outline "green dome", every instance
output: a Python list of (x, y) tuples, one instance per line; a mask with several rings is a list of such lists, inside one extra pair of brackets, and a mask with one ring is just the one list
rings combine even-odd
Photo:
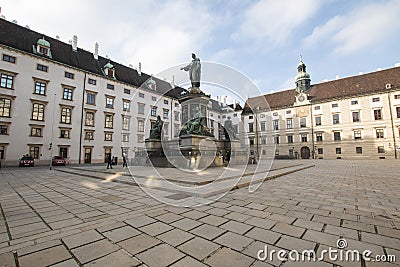
[(298, 81), (296, 80), (306, 79), (310, 79), (310, 75), (306, 72), (300, 72), (296, 75), (295, 80)]
[(41, 46), (50, 48), (50, 43), (43, 38), (41, 40), (40, 38), (37, 42), (38, 45), (42, 45)]
[(109, 62), (103, 67), (106, 68), (110, 68), (111, 69), (115, 67)]

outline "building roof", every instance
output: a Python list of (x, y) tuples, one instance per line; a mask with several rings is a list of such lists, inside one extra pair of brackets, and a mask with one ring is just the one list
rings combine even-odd
[[(317, 84), (311, 85), (311, 89), (309, 94), (309, 98), (312, 103), (317, 103), (358, 96), (384, 92), (400, 88), (400, 66), (373, 72), (361, 75), (353, 76)], [(293, 107), (295, 100), (296, 93), (295, 89), (290, 89), (260, 96), (250, 98), (246, 101), (243, 113), (252, 113), (251, 108), (261, 107), (259, 109), (278, 109), (282, 108)], [(390, 84), (389, 88), (386, 86)]]
[[(115, 76), (118, 81), (132, 85), (139, 88), (151, 76), (142, 72), (140, 76), (136, 70), (100, 56), (99, 56), (97, 61), (91, 52), (78, 48), (77, 51), (73, 51), (71, 45), (45, 35), (38, 33), (27, 28), (8, 21), (4, 19), (0, 19), (0, 44), (41, 57), (51, 60), (73, 67), (108, 78), (102, 73), (102, 67), (109, 63), (115, 67)], [(184, 88), (177, 87), (173, 88), (168, 82), (155, 78), (153, 78), (157, 83), (156, 91), (161, 94), (176, 98), (183, 89)], [(37, 54), (34, 53), (33, 47), (37, 42), (43, 38), (51, 44), (51, 59), (43, 55)]]

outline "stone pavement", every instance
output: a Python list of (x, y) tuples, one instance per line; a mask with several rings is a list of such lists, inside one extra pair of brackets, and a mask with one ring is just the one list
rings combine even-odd
[[(313, 167), (265, 181), (259, 189), (251, 194), (246, 186), (233, 191), (209, 204), (195, 207), (174, 207), (150, 197), (139, 186), (114, 182), (110, 172), (110, 179), (95, 179), (83, 174), (79, 175), (41, 168), (3, 168), (0, 172), (0, 266), (285, 266), (395, 266), (400, 264), (400, 188), (399, 161), (382, 160), (378, 161), (340, 161), (318, 160), (306, 162), (316, 164)], [(346, 239), (347, 249), (363, 251), (371, 249), (373, 257), (395, 255), (397, 262), (381, 263), (362, 260), (358, 262), (334, 260), (321, 252), (329, 248), (337, 249), (338, 238)], [(290, 252), (310, 250), (323, 257), (321, 262), (281, 261), (276, 253), (271, 257), (257, 259), (266, 247), (269, 252), (283, 250)], [(179, 201), (191, 201), (189, 196)], [(288, 161), (288, 165), (302, 161)]]

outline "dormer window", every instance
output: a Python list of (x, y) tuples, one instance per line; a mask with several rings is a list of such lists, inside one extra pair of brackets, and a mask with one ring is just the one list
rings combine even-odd
[(52, 57), (50, 47), (50, 43), (44, 39), (44, 36), (43, 38), (38, 40), (36, 46), (33, 46), (34, 53), (39, 54), (50, 57), (50, 58)]
[(156, 80), (155, 82), (151, 76), (150, 78), (146, 83), (149, 89), (156, 90), (156, 85), (157, 87)]
[(115, 76), (115, 67), (109, 62), (104, 66), (103, 70), (105, 75), (109, 77), (109, 78), (116, 79)]

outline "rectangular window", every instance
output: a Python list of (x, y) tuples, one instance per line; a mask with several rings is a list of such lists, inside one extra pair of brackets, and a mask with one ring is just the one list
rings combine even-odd
[(139, 134), (138, 133), (137, 138), (138, 143), (143, 143), (144, 141), (144, 135)]
[(163, 117), (164, 119), (168, 119), (169, 115), (169, 110), (167, 109), (163, 109)]
[(361, 130), (355, 130), (354, 133), (354, 139), (357, 139), (355, 140), (360, 139), (361, 139)]
[(320, 110), (321, 107), (320, 106), (316, 106), (315, 105), (314, 110)]
[(168, 135), (169, 125), (168, 123), (164, 123), (163, 125), (163, 129), (164, 135)]
[(164, 100), (164, 104), (168, 104), (169, 103), (168, 100)]
[(85, 125), (88, 126), (94, 126), (95, 117), (95, 113), (93, 112), (86, 112), (85, 119)]
[(291, 110), (288, 110), (287, 109), (286, 114), (291, 114)]
[(0, 98), (0, 117), (10, 117), (11, 111), (11, 100), (7, 98)]
[(125, 130), (129, 131), (130, 127), (130, 117), (126, 116), (123, 116), (122, 119), (123, 120), (122, 129)]
[(31, 127), (31, 136), (36, 137), (42, 137), (42, 128), (40, 127)]
[(376, 129), (376, 138), (380, 139), (378, 138), (384, 138), (384, 129)]
[(300, 127), (302, 128), (306, 127), (306, 118), (300, 118)]
[(88, 78), (88, 83), (92, 85), (96, 85), (97, 81), (94, 79)]
[(8, 135), (8, 126), (6, 125), (0, 125), (0, 135)]
[(49, 51), (48, 48), (41, 46), (39, 46), (39, 53), (47, 56)]
[(279, 120), (273, 120), (273, 129), (275, 130), (279, 130)]
[(105, 117), (105, 128), (113, 128), (113, 115), (111, 114), (106, 114)]
[(362, 148), (363, 147), (356, 147), (356, 154), (362, 154), (363, 153)]
[(395, 96), (394, 94), (394, 99), (400, 99), (400, 94), (396, 94)]
[(175, 121), (179, 121), (180, 113), (178, 112), (174, 112), (174, 119)]
[(85, 131), (85, 140), (94, 140), (94, 132), (92, 131)]
[(153, 101), (157, 101), (157, 98), (154, 96), (152, 96), (151, 99)]
[(254, 124), (252, 123), (248, 123), (249, 131), (249, 132), (253, 132), (254, 130)]
[(62, 107), (61, 110), (61, 118), (60, 122), (63, 123), (70, 124), (71, 122), (71, 117), (72, 109), (70, 108)]
[(287, 129), (292, 129), (293, 127), (293, 120), (291, 119), (287, 119), (286, 123), (287, 125)]
[(34, 92), (35, 94), (44, 95), (46, 94), (46, 83), (37, 81), (35, 83), (35, 92)]
[(316, 133), (316, 141), (318, 142), (322, 142), (323, 141), (323, 137), (322, 133)]
[(138, 104), (138, 114), (144, 114), (145, 110), (145, 104), (139, 103)]
[(48, 72), (48, 66), (43, 65), (39, 64), (37, 64), (37, 70), (45, 72)]
[(338, 107), (338, 103), (333, 103), (332, 106), (332, 108), (337, 108)]
[(114, 98), (110, 97), (106, 97), (106, 108), (114, 108)]
[(16, 62), (16, 58), (14, 56), (6, 55), (8, 54), (3, 54), (3, 61), (10, 62), (10, 63), (14, 63)]
[(139, 93), (139, 97), (142, 98), (144, 98), (144, 93)]
[(384, 146), (378, 146), (378, 153), (385, 153), (385, 151)]
[(275, 144), (279, 144), (280, 143), (280, 139), (279, 136), (274, 136), (274, 142)]
[(293, 135), (287, 135), (287, 143), (293, 143)]
[(340, 148), (336, 148), (336, 154), (341, 154), (341, 148), (339, 147)]
[(262, 136), (264, 137), (261, 137), (261, 144), (265, 145), (266, 143), (266, 137)]
[(44, 121), (44, 104), (34, 103), (33, 102), (32, 113), (32, 120), (43, 121)]
[(341, 139), (341, 132), (334, 132), (334, 141), (340, 141)]
[(73, 93), (73, 89), (69, 88), (64, 88), (63, 95), (63, 99), (68, 100), (72, 100)]
[(254, 145), (254, 137), (249, 137), (249, 143), (250, 145)]
[(112, 141), (112, 134), (114, 133), (110, 132), (105, 132), (105, 139), (103, 140), (108, 141)]
[(372, 97), (372, 102), (379, 102), (380, 101), (380, 97), (374, 97), (373, 99)]
[(0, 87), (10, 89), (14, 88), (13, 87), (13, 80), (14, 76), (2, 73), (1, 75), (0, 86)]
[(151, 106), (151, 116), (156, 117), (157, 115), (157, 107), (153, 106), (152, 108)]
[(106, 88), (107, 86), (107, 89), (114, 90), (114, 85), (112, 84), (107, 84)]
[(65, 72), (65, 77), (70, 79), (74, 79), (74, 74), (69, 72)]
[(351, 103), (351, 105), (357, 105), (358, 104), (358, 100), (352, 100)]
[(353, 122), (360, 122), (360, 116), (359, 111), (354, 111), (353, 110), (352, 115)]
[(123, 111), (130, 111), (130, 101), (128, 100), (123, 100)]
[(69, 158), (68, 157), (68, 147), (60, 147), (59, 150), (59, 156), (63, 157), (65, 159)]
[(64, 138), (69, 139), (70, 137), (70, 130), (68, 129), (61, 129), (60, 132), (60, 138)]
[(400, 107), (396, 107), (397, 118), (400, 118)]
[(301, 134), (301, 141), (303, 142), (307, 142), (308, 141), (307, 138), (307, 134)]
[(261, 131), (266, 131), (266, 126), (265, 122), (261, 122), (260, 125)]
[(382, 110), (380, 109), (374, 109), (374, 119), (377, 120), (381, 120), (382, 118)]
[(334, 114), (332, 115), (333, 123), (334, 124), (339, 124), (340, 122), (339, 118), (339, 114)]
[(129, 134), (123, 134), (122, 137), (122, 142), (129, 142)]
[(126, 88), (124, 88), (124, 93), (127, 94), (131, 94), (131, 90)]
[(322, 125), (322, 121), (321, 116), (317, 116), (316, 118), (315, 116), (315, 125), (318, 126)]
[(94, 105), (95, 105), (95, 101), (96, 95), (95, 93), (89, 93), (88, 91), (87, 96), (87, 104)]
[(318, 148), (317, 151), (319, 152), (316, 152), (320, 155), (323, 154), (323, 148)]
[(30, 156), (34, 158), (35, 159), (39, 159), (39, 154), (40, 156), (39, 150), (40, 152), (40, 147), (36, 146), (31, 146), (29, 152), (30, 152)]
[(144, 121), (142, 120), (138, 120), (137, 129), (138, 132), (144, 132)]

